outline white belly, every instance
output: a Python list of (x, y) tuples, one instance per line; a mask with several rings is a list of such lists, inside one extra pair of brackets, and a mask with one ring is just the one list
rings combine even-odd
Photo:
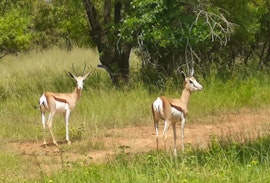
[(56, 106), (56, 112), (59, 113), (64, 113), (68, 108), (68, 103), (66, 103), (57, 101), (55, 102)]
[(184, 115), (183, 117), (183, 112), (180, 111), (173, 107), (171, 107), (172, 120), (175, 121), (179, 121), (177, 120), (183, 119)]

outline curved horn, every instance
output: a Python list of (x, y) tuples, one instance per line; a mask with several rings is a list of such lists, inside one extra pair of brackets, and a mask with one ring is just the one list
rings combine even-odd
[(78, 76), (78, 75), (74, 67), (74, 62), (72, 65), (73, 72)]
[(86, 67), (86, 63), (84, 63), (84, 67), (83, 71), (82, 76), (84, 76), (84, 74)]
[(190, 73), (191, 78), (192, 77), (194, 73), (194, 67), (192, 66)]
[(181, 71), (182, 76), (185, 80), (186, 77), (186, 73), (185, 75), (184, 71)]

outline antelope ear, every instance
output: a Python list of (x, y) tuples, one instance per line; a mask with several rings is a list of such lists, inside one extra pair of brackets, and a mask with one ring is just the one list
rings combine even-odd
[(70, 72), (67, 73), (71, 76), (69, 77), (71, 77), (75, 79), (75, 76)]
[(83, 76), (83, 80), (87, 79), (90, 75), (91, 71), (90, 71)]
[(182, 76), (185, 80), (186, 77), (186, 73), (185, 75), (184, 71), (181, 71)]

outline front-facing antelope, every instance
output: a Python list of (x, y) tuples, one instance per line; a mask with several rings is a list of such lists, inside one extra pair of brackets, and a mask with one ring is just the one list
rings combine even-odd
[(184, 130), (185, 120), (188, 113), (187, 107), (189, 102), (190, 97), (192, 92), (202, 90), (203, 88), (196, 80), (193, 76), (194, 72), (193, 68), (192, 70), (188, 77), (187, 78), (183, 72), (182, 73), (182, 74), (185, 80), (184, 84), (184, 88), (181, 95), (180, 99), (170, 99), (164, 96), (159, 97), (153, 102), (152, 107), (153, 116), (154, 120), (154, 124), (156, 133), (156, 137), (157, 149), (159, 148), (158, 140), (158, 123), (161, 117), (165, 122), (163, 134), (164, 143), (166, 144), (167, 135), (167, 131), (170, 125), (172, 125), (173, 129), (174, 139), (174, 155), (177, 155), (176, 146), (176, 122), (181, 120), (181, 131), (182, 149), (184, 152)]
[(84, 75), (80, 76), (76, 76), (69, 72), (68, 72), (71, 77), (76, 80), (76, 87), (72, 93), (62, 93), (44, 92), (39, 101), (39, 106), (42, 116), (42, 121), (44, 137), (44, 145), (46, 145), (45, 134), (46, 121), (45, 114), (46, 110), (49, 114), (47, 124), (52, 137), (53, 142), (56, 146), (58, 145), (53, 134), (52, 128), (53, 118), (56, 113), (60, 114), (64, 114), (65, 123), (66, 127), (66, 139), (69, 145), (71, 143), (69, 137), (69, 128), (68, 130), (69, 122), (69, 117), (71, 112), (75, 107), (77, 103), (81, 96), (85, 79), (90, 75), (90, 71)]

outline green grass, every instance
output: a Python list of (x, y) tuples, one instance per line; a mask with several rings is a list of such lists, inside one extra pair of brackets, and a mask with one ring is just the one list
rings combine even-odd
[[(170, 97), (177, 97), (181, 96), (182, 84), (168, 84), (161, 89), (157, 88), (151, 92), (142, 82), (138, 73), (138, 60), (134, 55), (131, 60), (132, 70), (131, 81), (130, 85), (122, 88), (113, 87), (106, 72), (96, 67), (98, 63), (98, 54), (92, 50), (75, 48), (71, 53), (60, 49), (53, 49), (42, 52), (32, 52), (15, 56), (8, 56), (0, 61), (0, 102), (0, 118), (1, 122), (0, 135), (0, 148), (4, 148), (9, 141), (42, 141), (42, 129), (40, 112), (31, 106), (36, 104), (43, 91), (66, 92), (74, 90), (74, 81), (68, 76), (67, 71), (72, 71), (72, 63), (80, 74), (85, 62), (93, 73), (86, 82), (83, 94), (70, 119), (71, 140), (89, 139), (104, 135), (107, 129), (136, 125), (152, 125), (152, 118), (150, 106), (152, 101), (161, 94)], [(224, 144), (219, 143), (206, 150), (191, 149), (184, 157), (174, 160), (169, 154), (162, 152), (153, 152), (138, 154), (119, 154), (115, 160), (105, 164), (93, 164), (82, 166), (80, 162), (72, 166), (72, 170), (69, 169), (50, 177), (46, 176), (38, 180), (42, 182), (70, 182), (132, 182), (251, 182), (270, 181), (269, 174), (269, 157), (268, 138), (245, 144), (234, 144), (230, 141)], [(260, 109), (269, 106), (270, 100), (270, 75), (259, 73), (244, 77), (237, 75), (228, 80), (221, 80), (215, 75), (211, 75), (205, 79), (201, 78), (197, 71), (199, 79), (205, 90), (193, 94), (190, 101), (188, 123), (201, 122), (201, 118), (212, 114), (216, 115), (239, 110), (243, 108), (254, 109)], [(30, 162), (13, 152), (8, 154), (4, 152), (0, 155), (0, 180), (7, 182), (13, 182), (30, 173), (31, 169), (19, 168)], [(62, 116), (56, 116), (54, 124), (54, 130), (56, 134), (57, 140), (64, 140), (64, 125)], [(91, 148), (102, 149), (104, 144), (91, 144), (87, 143), (80, 146), (71, 146), (86, 152)], [(13, 170), (17, 172), (16, 176), (12, 174)], [(6, 175), (7, 179), (3, 179)]]
[[(0, 154), (1, 163), (0, 161), (0, 172), (1, 170), (0, 181), (3, 182), (8, 182), (8, 180), (14, 180), (15, 178), (16, 176), (20, 176), (23, 171), (24, 168), (22, 168), (18, 165), (21, 163), (20, 158), (18, 155), (2, 152)], [(21, 179), (18, 177), (19, 179), (16, 178), (17, 180)]]
[(73, 164), (72, 172), (69, 168), (49, 177), (45, 177), (39, 181), (42, 182), (64, 182), (68, 181), (75, 182), (120, 182), (118, 183), (135, 182), (145, 183), (152, 182), (205, 182), (209, 183), (222, 182), (270, 182), (270, 166), (269, 159), (270, 161), (269, 137), (265, 138), (261, 138), (254, 142), (249, 141), (244, 144), (233, 142), (223, 142), (224, 139), (214, 139), (207, 150), (189, 148), (186, 154), (175, 159), (170, 154), (162, 152), (151, 152), (139, 154), (118, 154), (114, 160), (105, 164), (93, 164), (87, 165)]

